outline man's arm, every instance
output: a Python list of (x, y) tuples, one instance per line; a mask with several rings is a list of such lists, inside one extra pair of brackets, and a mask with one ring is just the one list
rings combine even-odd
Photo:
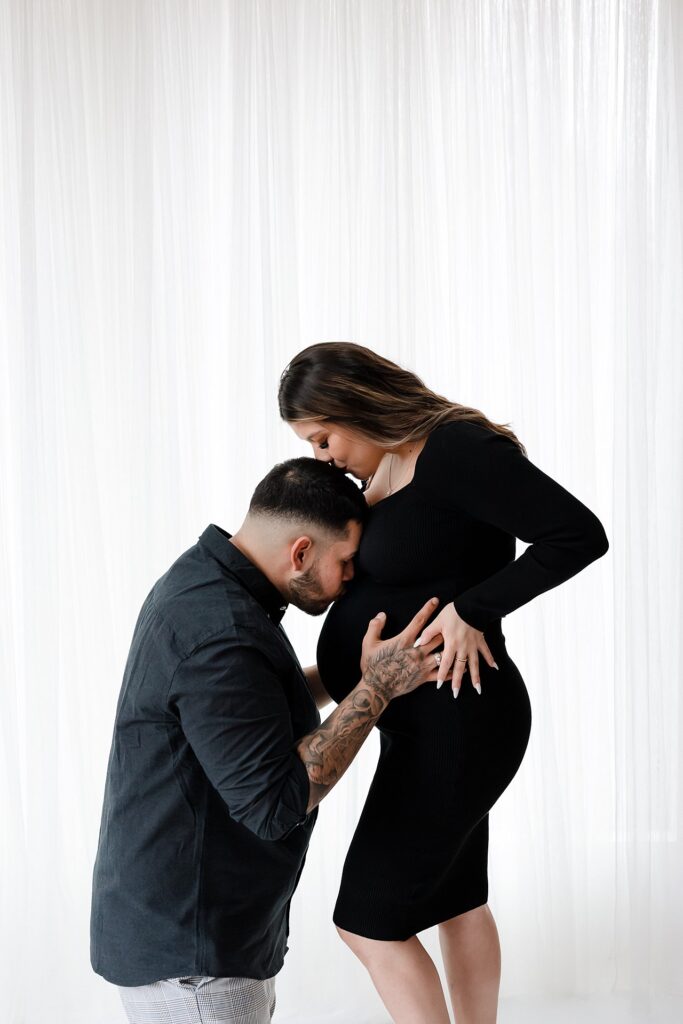
[(281, 679), (265, 653), (251, 640), (218, 636), (207, 641), (178, 666), (169, 693), (169, 707), (177, 714), (181, 728), (206, 776), (224, 801), (232, 818), (260, 837), (271, 841), (281, 839), (306, 819), (309, 784), (307, 773), (293, 746), (296, 740), (289, 706)]
[(319, 710), (323, 708), (331, 702), (331, 697), (323, 685), (317, 665), (305, 667), (304, 672), (307, 680), (308, 686)]
[(178, 715), (180, 726), (204, 772), (226, 804), (231, 817), (265, 840), (280, 840), (300, 824), (340, 778), (389, 700), (436, 676), (436, 665), (431, 651), (442, 643), (440, 635), (415, 650), (412, 645), (436, 606), (429, 602), (400, 636), (381, 642), (382, 619), (372, 620), (363, 644), (364, 678), (319, 729), (298, 741), (294, 737), (290, 710), (281, 680), (265, 654), (253, 642), (219, 636), (208, 640), (178, 666), (169, 690), (169, 707)]
[(346, 770), (379, 717), (390, 701), (382, 696), (363, 678), (317, 730), (307, 735), (297, 744), (296, 749), (308, 772), (310, 784), (310, 794), (307, 807), (307, 814), (323, 799)]
[(426, 604), (401, 634), (389, 640), (380, 641), (384, 618), (379, 616), (371, 620), (363, 644), (363, 663), (367, 666), (359, 683), (320, 726), (297, 743), (296, 750), (307, 770), (310, 783), (310, 795), (307, 807), (307, 814), (327, 795), (349, 766), (374, 724), (392, 699), (409, 692), (430, 679), (435, 679), (438, 668), (432, 654), (433, 649), (441, 645), (443, 640), (440, 635), (416, 650), (412, 645), (438, 603), (434, 599)]

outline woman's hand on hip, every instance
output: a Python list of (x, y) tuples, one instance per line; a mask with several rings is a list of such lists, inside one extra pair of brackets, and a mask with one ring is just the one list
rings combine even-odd
[(443, 608), (436, 618), (424, 629), (416, 641), (416, 647), (429, 643), (438, 633), (443, 636), (444, 646), (437, 678), (438, 689), (447, 678), (452, 667), (452, 686), (454, 698), (458, 696), (464, 673), (469, 669), (472, 684), (480, 695), (479, 652), (491, 667), (498, 669), (496, 662), (484, 638), (484, 633), (471, 626), (462, 619), (451, 602)]

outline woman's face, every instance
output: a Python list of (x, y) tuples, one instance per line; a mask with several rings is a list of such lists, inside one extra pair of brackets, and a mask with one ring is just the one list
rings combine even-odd
[(360, 480), (366, 480), (375, 472), (386, 452), (383, 448), (373, 444), (362, 436), (344, 427), (339, 426), (329, 421), (321, 422), (313, 420), (308, 420), (289, 424), (298, 437), (311, 443), (315, 458), (327, 462), (333, 462), (337, 468), (347, 471)]

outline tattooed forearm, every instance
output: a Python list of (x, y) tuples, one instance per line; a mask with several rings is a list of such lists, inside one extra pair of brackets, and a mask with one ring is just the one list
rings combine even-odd
[(308, 807), (308, 813), (323, 799), (344, 773), (377, 720), (392, 698), (413, 689), (419, 672), (419, 658), (413, 651), (394, 647), (381, 649), (371, 659), (360, 682), (320, 727), (300, 740), (296, 749), (308, 772), (311, 790)]
[(343, 774), (382, 712), (388, 703), (388, 699), (376, 692), (362, 679), (357, 687), (346, 697), (318, 729), (301, 739), (297, 745), (297, 752), (307, 768), (311, 786), (308, 813), (321, 801)]

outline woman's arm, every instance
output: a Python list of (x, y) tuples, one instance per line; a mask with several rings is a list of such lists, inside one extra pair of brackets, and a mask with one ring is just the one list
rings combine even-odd
[(608, 551), (609, 542), (601, 522), (587, 506), (529, 460), (512, 440), (477, 423), (460, 420), (438, 428), (427, 449), (417, 462), (415, 483), (438, 503), (464, 512), (473, 519), (492, 525), (530, 544), (522, 555), (493, 574), (454, 596), (454, 607), (460, 617), (473, 628), (479, 631), (543, 593), (567, 580)]
[(324, 687), (316, 664), (308, 667), (304, 668), (304, 673), (306, 677), (310, 691), (315, 701), (317, 708), (321, 709), (331, 702), (331, 698)]

